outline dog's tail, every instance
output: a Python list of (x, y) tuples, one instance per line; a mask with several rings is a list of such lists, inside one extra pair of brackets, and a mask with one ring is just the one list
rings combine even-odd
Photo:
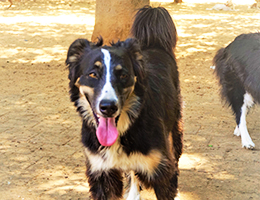
[[(226, 88), (230, 85), (232, 85), (232, 81), (234, 79), (239, 82), (236, 77), (233, 77), (232, 80), (228, 80), (227, 80), (226, 76), (228, 75), (230, 78), (232, 74), (232, 71), (229, 63), (228, 62), (228, 56), (225, 48), (220, 48), (217, 52), (213, 59), (213, 63), (214, 67), (215, 67), (214, 72), (218, 80), (221, 87), (220, 88), (220, 92), (223, 100), (225, 100), (230, 106), (230, 101), (228, 97), (230, 96), (229, 91), (230, 93), (230, 89)], [(230, 83), (226, 82), (229, 81)]]
[(175, 25), (170, 15), (166, 9), (162, 7), (153, 8), (149, 6), (145, 6), (139, 10), (135, 16), (135, 19), (131, 31), (132, 36), (138, 39), (140, 43), (142, 49), (150, 47), (158, 47), (163, 49), (168, 52), (172, 52), (176, 45), (177, 39), (177, 33)]
[(228, 66), (227, 64), (227, 60), (226, 58), (227, 56), (225, 52), (225, 48), (220, 48), (217, 52), (213, 59), (213, 63), (215, 67), (214, 73), (216, 74), (218, 78), (222, 77), (222, 73), (226, 71), (227, 71)]

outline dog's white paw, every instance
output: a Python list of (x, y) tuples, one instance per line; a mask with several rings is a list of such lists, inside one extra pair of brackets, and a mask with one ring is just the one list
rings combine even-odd
[(241, 135), (240, 131), (238, 127), (237, 125), (234, 131), (234, 135), (239, 136)]
[(250, 149), (254, 149), (255, 145), (252, 141), (251, 138), (243, 141), (242, 139), (242, 148)]

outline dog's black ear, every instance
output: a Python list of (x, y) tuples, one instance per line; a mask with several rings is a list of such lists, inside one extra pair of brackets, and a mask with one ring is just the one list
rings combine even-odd
[(135, 86), (135, 94), (140, 97), (144, 95), (145, 95), (145, 91), (147, 88), (146, 86), (147, 82), (146, 84), (145, 62), (145, 58), (142, 53), (140, 45), (137, 39), (133, 38), (129, 38), (123, 42), (123, 45), (126, 49), (131, 58), (135, 75), (137, 78), (137, 80)]
[(124, 44), (124, 46), (130, 54), (132, 58), (133, 62), (134, 72), (137, 77), (138, 80), (139, 78), (139, 81), (143, 80), (145, 75), (144, 68), (144, 60), (140, 46), (137, 40), (138, 39), (133, 38), (129, 38), (123, 42)]
[(79, 65), (82, 58), (82, 54), (83, 56), (84, 52), (87, 52), (96, 47), (102, 46), (103, 42), (103, 40), (101, 36), (99, 39), (98, 37), (98, 41), (97, 43), (93, 43), (89, 41), (86, 39), (78, 39), (73, 42), (70, 46), (67, 54), (66, 65), (68, 65), (69, 69), (69, 78), (73, 84), (74, 84), (77, 78), (77, 73), (79, 73)]
[(66, 65), (68, 65), (69, 71), (69, 76), (68, 76), (71, 81), (71, 84), (74, 84), (76, 80), (75, 81), (77, 75), (75, 74), (79, 73), (79, 65), (81, 58), (83, 54), (86, 49), (90, 48), (90, 43), (88, 40), (84, 39), (78, 39), (74, 41), (70, 46), (67, 54)]
[(85, 50), (85, 48), (90, 46), (90, 42), (86, 39), (79, 39), (75, 40), (70, 46), (67, 54), (66, 64), (70, 66), (70, 65), (79, 61), (82, 55)]

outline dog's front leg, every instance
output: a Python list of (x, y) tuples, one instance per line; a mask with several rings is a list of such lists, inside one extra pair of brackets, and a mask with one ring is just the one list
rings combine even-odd
[(111, 169), (107, 171), (101, 171), (91, 172), (90, 167), (89, 165), (86, 174), (87, 175), (90, 188), (91, 195), (94, 200), (117, 200), (121, 198), (122, 198), (123, 186), (123, 181), (122, 175), (120, 171), (115, 169)]
[(154, 189), (156, 196), (158, 200), (175, 200), (177, 195), (178, 181), (178, 174), (176, 171), (175, 173), (171, 175), (169, 173), (169, 178), (162, 182), (156, 182), (154, 185)]

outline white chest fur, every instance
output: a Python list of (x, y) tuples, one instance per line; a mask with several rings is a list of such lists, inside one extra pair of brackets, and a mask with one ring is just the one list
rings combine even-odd
[(85, 149), (85, 153), (91, 165), (91, 172), (102, 171), (106, 171), (112, 169), (117, 169), (125, 171), (127, 171), (131, 170), (141, 172), (146, 174), (151, 177), (154, 173), (154, 171), (162, 160), (162, 155), (159, 151), (155, 150), (152, 150), (149, 154), (145, 155), (141, 153), (134, 153), (129, 155), (129, 156), (124, 152), (120, 146), (119, 142), (117, 141), (116, 143), (109, 148), (108, 149), (104, 149), (100, 154), (94, 154), (90, 152), (86, 147)]

